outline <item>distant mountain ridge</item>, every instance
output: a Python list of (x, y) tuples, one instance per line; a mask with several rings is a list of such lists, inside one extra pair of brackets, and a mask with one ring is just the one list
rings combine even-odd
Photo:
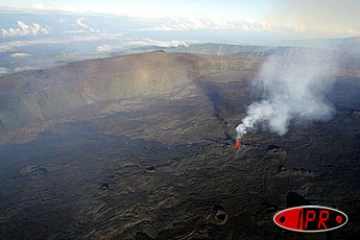
[(307, 40), (303, 40), (285, 41), (280, 43), (281, 46), (285, 46), (294, 47), (294, 46), (301, 47), (306, 47), (317, 48), (333, 50), (349, 52), (350, 53), (360, 53), (360, 37), (358, 36), (356, 37), (343, 38), (333, 39), (321, 39)]
[(271, 50), (271, 47), (262, 46), (258, 46), (236, 45), (225, 44), (211, 43), (205, 43), (203, 44), (193, 44), (187, 47), (180, 47), (164, 50), (167, 52), (184, 52), (198, 54), (220, 55), (234, 55), (240, 53), (253, 53), (256, 55), (255, 53), (261, 53), (267, 50)]
[[(174, 51), (180, 50), (199, 53), (167, 53), (162, 50), (152, 52), (76, 62), (62, 66), (44, 70), (34, 70), (19, 72), (0, 78), (0, 139), (14, 130), (25, 127), (45, 120), (68, 116), (78, 109), (89, 106), (96, 108), (96, 104), (112, 101), (135, 98), (148, 98), (171, 99), (179, 92), (189, 90), (198, 78), (215, 74), (224, 74), (228, 72), (251, 79), (258, 73), (262, 63), (270, 56), (274, 56), (282, 65), (297, 64), (301, 70), (297, 74), (306, 71), (309, 62), (314, 62), (318, 68), (325, 67), (329, 75), (360, 77), (360, 55), (319, 49), (279, 47), (275, 48), (206, 44), (204, 45), (194, 45), (187, 48), (170, 49)], [(328, 68), (327, 61), (337, 61), (336, 69)], [(296, 57), (300, 55), (310, 60), (305, 62)], [(227, 54), (232, 56), (215, 56), (215, 54)], [(220, 81), (230, 81), (225, 78)]]
[[(360, 38), (356, 38), (348, 39), (343, 46), (335, 47), (327, 47), (329, 46), (323, 43), (328, 40), (315, 40), (301, 41), (293, 42), (293, 44), (273, 46), (241, 45), (222, 44), (216, 43), (209, 43), (193, 44), (187, 47), (182, 46), (182, 47), (163, 49), (167, 52), (182, 52), (199, 54), (220, 55), (244, 55), (263, 56), (267, 56), (272, 54), (279, 55), (281, 51), (285, 53), (288, 49), (304, 49), (302, 50), (311, 49), (319, 49), (319, 51), (334, 51), (347, 53), (352, 54), (360, 54)], [(342, 39), (340, 40), (329, 40), (327, 41), (337, 42), (346, 41)], [(349, 50), (350, 44), (354, 45), (353, 50)]]
[(338, 50), (339, 51), (328, 49), (308, 47), (299, 47), (279, 46), (275, 47), (257, 46), (229, 45), (225, 44), (209, 43), (203, 44), (195, 44), (188, 47), (181, 47), (169, 49), (164, 50), (167, 52), (176, 52), (213, 55), (253, 57), (271, 57), (269, 56), (285, 57), (291, 59), (292, 61), (296, 61), (295, 57), (298, 54), (306, 55), (310, 58), (318, 60), (322, 58), (327, 61), (332, 59), (338, 61), (342, 65), (347, 68), (360, 68), (360, 54), (347, 52)]

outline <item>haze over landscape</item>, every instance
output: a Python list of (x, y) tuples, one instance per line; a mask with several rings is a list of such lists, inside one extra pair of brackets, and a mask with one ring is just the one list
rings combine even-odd
[(357, 12), (360, 7), (358, 1), (293, 1), (274, 0), (268, 1), (220, 1), (216, 0), (204, 1), (139, 1), (104, 1), (100, 2), (76, 1), (12, 1), (6, 0), (0, 2), (1, 23), (0, 28), (0, 56), (3, 60), (0, 64), (0, 75), (23, 70), (46, 68), (84, 59), (107, 57), (122, 54), (147, 51), (167, 47), (187, 46), (196, 43), (219, 43), (252, 46), (256, 45), (269, 46), (294, 46), (317, 47), (342, 50), (352, 52), (360, 52), (358, 35), (360, 31), (359, 21), (357, 21)]
[[(0, 239), (138, 239), (343, 239), (356, 238), (360, 233), (360, 25), (358, 19), (360, 1), (286, 1), (282, 0), (234, 1), (203, 0), (189, 1), (110, 1), (92, 2), (80, 0), (67, 1), (15, 1), (5, 0), (0, 3)], [(349, 222), (343, 227), (331, 232), (304, 234), (281, 229), (273, 223), (273, 215), (284, 208), (310, 204), (331, 207), (348, 214)]]

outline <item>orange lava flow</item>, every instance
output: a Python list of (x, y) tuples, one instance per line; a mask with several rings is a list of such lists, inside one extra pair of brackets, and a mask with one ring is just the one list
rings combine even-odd
[(234, 146), (237, 150), (241, 145), (240, 142), (238, 141), (240, 140), (235, 140)]

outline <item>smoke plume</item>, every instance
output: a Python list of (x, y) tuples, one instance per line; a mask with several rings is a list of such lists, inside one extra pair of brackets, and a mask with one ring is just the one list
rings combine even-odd
[(262, 100), (252, 103), (247, 110), (247, 115), (236, 128), (238, 140), (250, 130), (255, 128), (260, 124), (265, 124), (271, 131), (280, 135), (286, 134), (292, 120), (295, 119), (300, 121), (305, 120), (328, 120), (332, 115), (334, 110), (331, 104), (325, 100), (325, 95), (331, 87), (335, 81), (336, 59), (332, 52), (309, 49), (295, 49), (286, 51), (282, 57), (274, 56), (270, 57), (264, 62), (256, 79), (255, 84), (263, 93)]

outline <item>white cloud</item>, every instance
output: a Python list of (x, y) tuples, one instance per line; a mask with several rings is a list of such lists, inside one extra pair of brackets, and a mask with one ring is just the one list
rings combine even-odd
[(123, 44), (109, 45), (101, 45), (97, 47), (97, 51), (100, 52), (111, 52), (120, 50), (126, 48), (140, 46), (148, 46), (169, 47), (173, 47), (184, 46), (188, 47), (186, 41), (179, 41), (175, 40), (171, 41), (160, 41), (147, 38), (143, 38), (143, 39), (136, 40), (132, 39), (126, 39), (131, 41), (121, 43)]
[(272, 31), (273, 27), (273, 24), (269, 22), (263, 22), (262, 25), (262, 29), (265, 31)]
[(30, 54), (24, 53), (15, 53), (10, 55), (12, 56), (10, 57), (17, 58), (26, 58), (32, 56)]
[(84, 29), (79, 29), (77, 30), (67, 30), (63, 32), (65, 33), (69, 33), (73, 34), (80, 33), (85, 33), (88, 31)]
[(31, 70), (34, 69), (29, 66), (24, 66), (22, 67), (16, 67), (14, 70), (14, 72), (18, 72), (27, 70)]
[(123, 46), (121, 45), (101, 45), (97, 47), (97, 52), (110, 52), (117, 51), (123, 48)]
[(40, 33), (46, 35), (47, 35), (51, 32), (49, 32), (49, 27), (42, 27), (38, 24), (37, 23), (33, 23), (31, 27), (31, 25), (28, 25), (21, 21), (17, 21), (19, 28), (13, 28), (5, 29), (1, 29), (1, 33), (3, 38), (8, 37), (24, 36), (29, 35), (37, 35)]
[(80, 27), (89, 31), (90, 32), (101, 32), (97, 29), (95, 29), (89, 26), (83, 22), (86, 19), (84, 18), (79, 18), (76, 20), (76, 24)]
[(351, 28), (347, 29), (346, 33), (349, 35), (353, 36), (360, 35), (358, 34), (360, 33), (355, 30)]
[(53, 11), (70, 12), (76, 12), (80, 13), (88, 11), (87, 9), (83, 9), (71, 7), (69, 6), (64, 6), (62, 3), (61, 6), (50, 5), (46, 5), (42, 3), (37, 3), (32, 6), (33, 10), (34, 9), (45, 11)]
[(0, 67), (0, 74), (4, 74), (7, 73), (7, 69), (3, 67)]
[(184, 46), (188, 47), (187, 43), (184, 41), (179, 41), (175, 40), (169, 41), (160, 41), (147, 38), (142, 39), (137, 41), (132, 41), (124, 43), (125, 46), (150, 46), (169, 47), (173, 47)]
[(141, 29), (138, 31), (179, 31), (192, 30), (213, 29), (217, 30), (221, 29), (225, 30), (226, 29), (236, 29), (246, 31), (258, 31), (263, 29), (262, 24), (256, 22), (252, 22), (243, 20), (239, 21), (224, 21), (216, 19), (207, 19), (185, 18), (176, 18), (172, 19), (164, 19), (162, 24), (157, 21), (152, 21), (157, 24), (157, 25)]
[(42, 10), (46, 10), (46, 8), (43, 3), (37, 3), (33, 5), (33, 8), (36, 9)]
[(347, 35), (355, 36), (360, 34), (356, 29), (350, 28), (346, 30), (342, 29), (333, 29), (331, 30), (318, 28), (316, 25), (296, 24), (288, 23), (284, 22), (283, 24), (275, 24), (269, 21), (264, 21), (260, 22), (248, 20), (231, 20), (190, 18), (163, 18), (153, 19), (136, 17), (138, 18), (132, 18), (133, 23), (138, 23), (147, 24), (148, 27), (134, 30), (135, 31), (155, 31), (162, 32), (179, 31), (205, 30), (209, 31), (216, 30), (228, 30), (248, 32), (270, 32), (284, 34), (296, 34), (314, 38), (320, 34), (323, 37), (339, 37), (344, 35), (344, 31)]
[(63, 44), (75, 42), (80, 42), (95, 41), (109, 39), (116, 39), (121, 36), (123, 35), (119, 34), (116, 34), (100, 33), (102, 34), (98, 34), (90, 36), (75, 36), (70, 38), (64, 39), (59, 39), (49, 38), (33, 40), (19, 41), (14, 41), (2, 43), (0, 43), (0, 53), (3, 52), (7, 52), (16, 51), (16, 48), (21, 47), (34, 45), (47, 44)]

